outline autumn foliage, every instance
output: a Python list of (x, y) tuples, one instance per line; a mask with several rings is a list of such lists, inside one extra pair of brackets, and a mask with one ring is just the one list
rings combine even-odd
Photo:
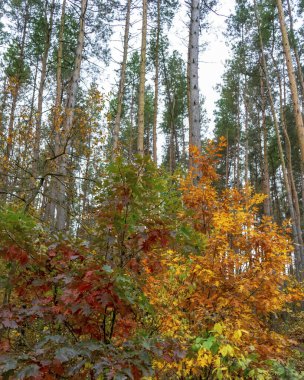
[(195, 167), (184, 179), (168, 178), (147, 159), (138, 158), (132, 165), (119, 158), (110, 165), (95, 192), (98, 206), (94, 213), (94, 228), (80, 239), (51, 235), (41, 226), (14, 210), (2, 211), (1, 222), (2, 295), (4, 302), (0, 309), (0, 373), (3, 379), (181, 379), (266, 379), (277, 378), (278, 369), (285, 365), (290, 347), (296, 344), (274, 330), (274, 322), (284, 310), (287, 314), (289, 305), (301, 299), (301, 292), (288, 275), (292, 249), (287, 223), (283, 229), (260, 214), (260, 205), (264, 199), (263, 195), (253, 193), (252, 188), (217, 190), (216, 164), (223, 141), (218, 146), (210, 141), (202, 157), (194, 151)]

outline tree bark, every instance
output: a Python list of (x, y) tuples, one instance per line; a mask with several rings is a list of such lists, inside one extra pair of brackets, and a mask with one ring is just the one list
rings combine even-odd
[[(46, 80), (48, 56), (50, 47), (51, 37), (53, 25), (53, 18), (55, 5), (55, 1), (53, 0), (50, 9), (50, 18), (47, 24), (47, 29), (45, 41), (44, 46), (44, 51), (42, 56), (41, 65), (41, 74), (38, 93), (38, 99), (37, 114), (35, 134), (34, 149), (33, 155), (34, 161), (34, 175), (37, 175), (39, 167), (38, 161), (39, 159), (41, 132), (42, 115), (43, 107), (43, 97), (45, 81)], [(46, 13), (47, 11), (47, 1), (46, 3)], [(47, 20), (47, 13), (46, 16)]]
[(153, 131), (153, 160), (157, 165), (157, 126), (158, 108), (158, 104), (159, 82), (159, 50), (160, 30), (161, 26), (160, 19), (160, 12), (161, 0), (157, 0), (157, 24), (155, 52), (155, 68), (154, 91), (154, 108)]
[[(6, 144), (6, 148), (4, 158), (4, 191), (8, 191), (8, 183), (9, 185), (8, 176), (8, 171), (10, 158), (12, 153), (13, 145), (14, 131), (15, 113), (21, 85), (21, 79), (18, 72), (15, 78), (10, 78), (12, 87), (12, 101), (10, 114), (9, 118), (7, 139)], [(20, 51), (20, 59), (22, 66), (24, 63), (24, 56), (25, 42), (27, 30), (30, 14), (30, 8), (29, 3), (27, 0), (25, 7), (24, 23), (22, 33)]]
[(296, 217), (294, 208), (293, 204), (292, 193), (289, 181), (287, 169), (286, 168), (284, 155), (283, 151), (278, 122), (273, 99), (271, 86), (270, 85), (267, 65), (264, 52), (264, 46), (260, 27), (260, 23), (256, 4), (256, 0), (254, 0), (255, 14), (258, 29), (260, 48), (262, 67), (264, 72), (264, 76), (267, 89), (270, 106), (277, 139), (280, 161), (281, 161), (284, 183), (287, 195), (287, 199), (291, 218), (292, 222), (292, 227), (293, 235), (295, 246), (295, 265), (296, 275), (299, 280), (301, 280), (303, 276), (303, 259), (304, 259), (296, 222)]
[(245, 118), (245, 124), (244, 122), (245, 130), (245, 184), (246, 186), (249, 182), (249, 152), (248, 135), (249, 131), (248, 133), (249, 109), (248, 111), (249, 106), (247, 97), (246, 93), (247, 89), (246, 77), (245, 80), (245, 89), (244, 98)]
[(303, 120), (301, 112), (299, 99), (296, 81), (292, 61), (290, 45), (286, 26), (285, 21), (284, 12), (281, 0), (276, 0), (282, 37), (282, 42), (285, 58), (289, 80), (292, 99), (293, 104), (293, 108), (295, 120), (300, 149), (302, 162), (304, 162), (304, 127)]
[[(54, 141), (55, 145), (52, 153), (54, 160), (52, 160), (54, 168), (53, 168), (55, 173), (57, 169), (56, 157), (59, 156), (61, 147), (60, 138), (61, 112), (61, 103), (62, 81), (62, 60), (63, 52), (64, 32), (65, 22), (66, 0), (63, 0), (61, 11), (60, 25), (59, 29), (58, 48), (57, 57), (56, 80), (56, 92), (55, 103), (53, 111), (53, 125), (52, 125), (54, 137)], [(56, 197), (57, 192), (58, 188), (58, 180), (54, 177), (52, 177), (49, 186), (49, 193), (48, 195), (49, 199), (46, 203), (46, 208), (44, 218), (50, 222), (53, 227), (55, 223)]]
[(263, 190), (267, 197), (264, 202), (264, 213), (269, 216), (272, 215), (271, 206), (270, 181), (269, 172), (268, 152), (267, 149), (267, 141), (268, 141), (266, 121), (266, 107), (265, 96), (264, 83), (262, 75), (262, 65), (260, 68), (260, 84), (261, 102), (262, 122), (263, 150)]
[(5, 130), (4, 125), (5, 115), (5, 111), (7, 104), (8, 92), (7, 87), (8, 79), (6, 76), (3, 83), (2, 96), (0, 111), (0, 130), (1, 142), (0, 140), (1, 151), (3, 148), (3, 139)]
[[(197, 148), (200, 153), (201, 149), (201, 143), (200, 120), (200, 106), (199, 95), (198, 72), (199, 43), (200, 21), (200, 0), (191, 0), (191, 13), (189, 35), (189, 43), (188, 66), (189, 70), (188, 74), (189, 78), (188, 80), (189, 90), (189, 141), (191, 145)], [(190, 152), (189, 159), (190, 167), (193, 167), (192, 157)]]
[(114, 155), (117, 153), (119, 140), (119, 135), (121, 119), (123, 99), (124, 95), (125, 80), (126, 74), (126, 69), (128, 49), (130, 22), (131, 4), (131, 0), (127, 0), (127, 8), (125, 24), (124, 40), (123, 55), (123, 60), (121, 66), (121, 72), (119, 86), (118, 97), (117, 110), (115, 119), (114, 130), (114, 134), (113, 149)]
[(71, 135), (73, 124), (76, 96), (79, 84), (81, 64), (84, 45), (85, 33), (85, 19), (88, 0), (82, 0), (81, 5), (80, 24), (76, 51), (75, 64), (69, 87), (67, 93), (67, 97), (65, 109), (65, 118), (63, 125), (61, 136), (61, 144), (60, 148), (62, 153), (58, 159), (58, 167), (60, 175), (62, 179), (58, 184), (57, 204), (56, 223), (56, 230), (65, 230), (67, 221), (66, 186), (67, 165), (68, 163), (67, 156), (69, 152), (71, 140)]
[[(296, 59), (297, 67), (298, 78), (300, 83), (300, 89), (302, 101), (302, 114), (304, 110), (304, 80), (300, 58), (297, 46), (296, 41), (293, 41), (293, 45), (292, 43), (294, 54)], [(302, 211), (304, 214), (304, 162), (302, 159), (300, 167), (301, 173), (301, 181), (302, 201)], [(293, 19), (293, 18), (289, 0), (287, 0), (290, 24), (290, 31), (294, 36)], [(303, 113), (302, 115), (302, 120), (303, 118)]]
[[(299, 244), (303, 247), (303, 243), (301, 227), (301, 218), (299, 204), (298, 195), (296, 187), (293, 173), (292, 160), (292, 151), (291, 144), (287, 130), (285, 114), (284, 110), (285, 108), (285, 90), (284, 93), (284, 98), (283, 100), (282, 82), (280, 73), (275, 60), (273, 56), (272, 57), (275, 68), (276, 66), (276, 73), (278, 81), (279, 87), (280, 109), (281, 122), (284, 136), (285, 140), (285, 147), (287, 166), (287, 171), (289, 179), (293, 201), (294, 208), (295, 212), (295, 221), (298, 235), (299, 239)], [(304, 255), (303, 248), (301, 250)], [(285, 82), (284, 85), (285, 88)]]
[(137, 149), (138, 153), (142, 156), (144, 155), (144, 117), (145, 95), (145, 85), (146, 63), (146, 47), (147, 25), (147, 0), (142, 0), (142, 27), (141, 48), (141, 52), (140, 75), (139, 89), (138, 108), (138, 132)]

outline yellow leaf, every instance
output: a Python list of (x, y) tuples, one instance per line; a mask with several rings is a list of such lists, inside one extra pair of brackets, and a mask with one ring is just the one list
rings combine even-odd
[(240, 339), (242, 336), (242, 330), (236, 330), (233, 335), (233, 338), (236, 340), (240, 340)]
[(224, 328), (223, 324), (219, 323), (216, 323), (213, 328), (213, 331), (217, 333), (219, 335), (221, 335), (223, 331), (223, 326)]
[(234, 354), (234, 350), (232, 346), (228, 344), (220, 348), (219, 353), (224, 357), (229, 356), (233, 356)]

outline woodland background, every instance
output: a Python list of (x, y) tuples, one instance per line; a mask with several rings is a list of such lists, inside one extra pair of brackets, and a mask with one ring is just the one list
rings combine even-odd
[[(225, 38), (231, 51), (218, 92), (212, 141), (205, 135), (210, 123), (199, 88), (200, 54), (206, 34), (210, 33), (209, 15), (220, 13), (220, 3), (215, 0), (192, 0), (183, 4), (178, 0), (9, 0), (0, 2), (0, 157), (0, 267), (0, 376), (8, 379), (303, 379), (303, 313), (304, 133), (303, 20), (304, 4), (302, 0), (237, 0), (232, 14), (227, 17)], [(106, 94), (104, 68), (111, 65), (111, 53), (116, 48), (112, 35), (118, 24), (123, 28), (123, 48), (119, 72), (113, 72), (118, 83)], [(169, 42), (175, 15), (185, 4), (184, 25), (188, 30), (187, 59)]]

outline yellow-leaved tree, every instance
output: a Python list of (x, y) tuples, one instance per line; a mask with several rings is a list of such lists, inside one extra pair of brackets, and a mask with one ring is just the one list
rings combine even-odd
[[(183, 210), (178, 217), (184, 235), (192, 235), (191, 240), (198, 242), (189, 247), (177, 244), (171, 249), (159, 251), (159, 265), (152, 272), (149, 264), (152, 259), (147, 256), (146, 263), (147, 284), (144, 291), (157, 311), (157, 323), (159, 332), (166, 338), (172, 338), (178, 341), (183, 352), (178, 359), (173, 355), (154, 362), (159, 378), (197, 378), (201, 379), (272, 378), (268, 359), (282, 359), (289, 344), (288, 340), (271, 329), (273, 321), (289, 302), (299, 299), (301, 292), (289, 286), (287, 274), (292, 248), (288, 233), (288, 225), (284, 226), (284, 231), (268, 217), (259, 216), (258, 209), (266, 196), (254, 193), (249, 186), (239, 190), (232, 188), (220, 192), (216, 187), (217, 174), (215, 168), (220, 149), (225, 144), (222, 140), (218, 146), (210, 141), (203, 156), (193, 149), (193, 155), (197, 166), (195, 172), (190, 172), (181, 185)], [(199, 180), (196, 172), (201, 172)], [(155, 261), (155, 250), (152, 254)]]

